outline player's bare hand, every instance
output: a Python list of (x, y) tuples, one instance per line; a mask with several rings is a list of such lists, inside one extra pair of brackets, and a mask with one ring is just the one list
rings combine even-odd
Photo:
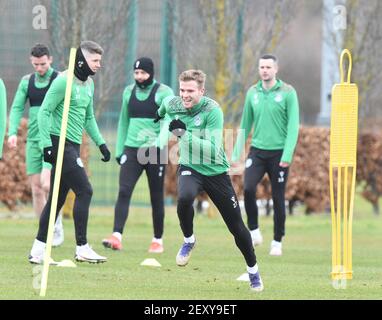
[(231, 175), (241, 175), (244, 171), (244, 164), (240, 162), (232, 162), (231, 165), (229, 173)]
[(15, 149), (17, 146), (17, 136), (15, 135), (11, 135), (13, 136), (9, 136), (8, 140), (7, 144), (8, 142), (8, 147), (11, 149)]
[(287, 162), (281, 162), (280, 161), (279, 166), (283, 168), (287, 168), (291, 165)]

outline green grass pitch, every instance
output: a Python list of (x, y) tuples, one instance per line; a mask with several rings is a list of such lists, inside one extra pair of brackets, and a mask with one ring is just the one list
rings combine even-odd
[[(287, 217), (285, 238), (282, 257), (272, 257), (268, 254), (273, 228), (272, 217), (260, 216), (260, 224), (265, 241), (262, 246), (255, 248), (265, 288), (262, 293), (250, 292), (248, 283), (235, 280), (246, 271), (245, 262), (220, 216), (212, 219), (200, 214), (195, 216), (194, 227), (197, 244), (187, 267), (176, 267), (175, 256), (183, 240), (174, 207), (166, 207), (164, 243), (165, 249), (164, 254), (151, 254), (147, 252), (152, 236), (151, 208), (131, 207), (124, 235), (124, 249), (119, 252), (104, 249), (100, 241), (111, 233), (113, 214), (113, 207), (92, 207), (88, 227), (88, 240), (98, 254), (107, 255), (108, 261), (101, 265), (78, 264), (76, 268), (66, 268), (50, 267), (46, 299), (105, 299), (186, 300), (199, 299), (203, 300), (306, 299), (381, 299), (382, 285), (382, 217), (373, 216), (369, 205), (357, 197), (353, 228), (353, 280), (346, 282), (346, 289), (333, 289), (331, 281), (331, 221), (329, 213), (306, 216), (302, 213)], [(2, 214), (0, 221), (0, 299), (40, 299), (38, 290), (34, 288), (39, 275), (39, 268), (28, 263), (27, 257), (37, 230), (37, 222), (35, 218), (22, 215), (15, 219)], [(60, 247), (52, 250), (54, 260), (73, 259), (75, 245), (74, 238), (74, 228), (72, 220), (64, 220), (65, 232), (65, 243)], [(156, 258), (163, 266), (159, 268), (139, 266), (145, 258)]]

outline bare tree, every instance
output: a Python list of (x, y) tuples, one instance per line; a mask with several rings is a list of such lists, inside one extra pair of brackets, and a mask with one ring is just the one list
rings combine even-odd
[[(382, 47), (382, 26), (379, 21), (382, 14), (382, 5), (380, 1), (376, 0), (347, 0), (343, 2), (346, 12), (346, 27), (341, 30), (332, 30), (332, 37), (324, 40), (333, 42), (333, 47), (338, 49), (337, 55), (340, 55), (342, 49), (346, 48), (351, 51), (353, 60), (352, 79), (359, 87), (359, 115), (366, 127), (382, 115), (380, 104), (381, 96), (379, 84), (382, 79), (381, 73), (382, 61), (379, 54)], [(325, 23), (331, 24), (332, 20)]]
[(297, 1), (289, 1), (275, 0), (266, 2), (258, 0), (199, 0), (195, 1), (173, 0), (173, 5), (178, 7), (179, 23), (174, 36), (178, 53), (178, 69), (195, 68), (200, 68), (206, 71), (208, 75), (207, 89), (211, 91), (213, 96), (222, 106), (225, 116), (225, 121), (229, 126), (239, 121), (241, 112), (237, 112), (242, 105), (246, 89), (252, 84), (257, 77), (257, 60), (261, 54), (275, 51), (279, 44), (281, 39), (288, 30), (289, 23), (294, 16)]
[(2, 10), (4, 9), (6, 5), (6, 1), (4, 0), (0, 0), (0, 8), (1, 12), (5, 12)]
[(104, 53), (102, 63), (102, 69), (97, 76), (96, 87), (95, 91), (97, 103), (95, 107), (97, 117), (102, 112), (108, 103), (117, 93), (121, 93), (125, 85), (126, 77), (125, 68), (124, 68), (128, 42), (127, 33), (127, 20), (129, 16), (131, 1), (121, 0), (106, 1), (94, 0), (83, 1), (79, 0), (60, 0), (56, 1), (44, 0), (45, 4), (50, 10), (50, 15), (52, 18), (50, 30), (51, 45), (55, 60), (58, 60), (61, 68), (65, 68), (67, 65), (68, 55), (70, 47), (78, 47), (82, 40), (93, 40), (100, 44), (104, 49)]

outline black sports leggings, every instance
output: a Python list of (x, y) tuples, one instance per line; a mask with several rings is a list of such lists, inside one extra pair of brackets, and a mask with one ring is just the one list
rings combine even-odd
[[(73, 210), (73, 214), (75, 229), (76, 242), (78, 246), (83, 245), (87, 243), (87, 228), (89, 212), (89, 208), (93, 192), (93, 191), (79, 156), (79, 145), (67, 141), (65, 145), (64, 159), (57, 205), (56, 218), (57, 219), (58, 214), (65, 202), (66, 197), (69, 190), (72, 189), (76, 196)], [(37, 238), (39, 241), (46, 242), (49, 220), (55, 174), (55, 163), (52, 168), (52, 172), (50, 181), (51, 185), (48, 200), (42, 212), (39, 223), (39, 228)], [(53, 147), (54, 149), (53, 153), (56, 154), (57, 150), (58, 141), (52, 137)]]
[(282, 168), (279, 165), (283, 150), (263, 150), (251, 147), (250, 152), (246, 161), (246, 166), (244, 180), (244, 199), (248, 222), (248, 226), (250, 230), (258, 229), (258, 208), (256, 202), (256, 189), (257, 185), (262, 179), (265, 173), (267, 173), (270, 179), (272, 191), (272, 197), (274, 209), (274, 241), (281, 241), (283, 236), (285, 235), (285, 222), (286, 218), (285, 211), (285, 191), (288, 174), (288, 168)]
[[(156, 148), (152, 148), (148, 149), (144, 152), (147, 156), (142, 159), (139, 156), (143, 149), (129, 147), (125, 147), (124, 153), (121, 157), (121, 165), (119, 179), (119, 189), (118, 198), (115, 206), (114, 223), (113, 231), (123, 233), (124, 227), (128, 217), (130, 201), (133, 191), (138, 180), (145, 169), (148, 180), (152, 210), (152, 215), (154, 234), (154, 238), (161, 238), (163, 234), (164, 224), (164, 187), (165, 165), (160, 163), (160, 149)], [(148, 157), (148, 151), (154, 156)]]
[(242, 219), (240, 207), (230, 179), (228, 175), (224, 173), (216, 176), (205, 176), (183, 165), (179, 167), (178, 176), (178, 199), (177, 212), (184, 237), (190, 237), (193, 233), (193, 221), (194, 215), (193, 202), (198, 193), (204, 190), (216, 206), (229, 230), (234, 237), (237, 246), (243, 255), (249, 267), (253, 267), (256, 263), (256, 257), (252, 243), (250, 234)]

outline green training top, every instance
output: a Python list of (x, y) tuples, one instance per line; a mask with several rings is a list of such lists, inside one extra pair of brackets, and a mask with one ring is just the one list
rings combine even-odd
[(244, 130), (244, 135), (239, 134), (233, 152), (232, 161), (238, 161), (247, 139), (254, 126), (251, 146), (261, 149), (268, 150), (283, 150), (281, 162), (291, 163), (295, 147), (297, 142), (299, 129), (299, 107), (297, 94), (294, 88), (278, 79), (275, 85), (268, 91), (263, 88), (261, 81), (251, 87), (247, 92), (240, 128)]
[[(122, 103), (118, 126), (118, 131), (116, 149), (116, 157), (121, 156), (125, 146), (131, 147), (154, 146), (162, 147), (168, 142), (168, 126), (159, 123), (154, 123), (152, 118), (129, 118), (129, 101), (135, 84), (131, 84), (125, 88), (122, 97)], [(172, 89), (161, 83), (155, 95), (155, 102), (159, 107), (165, 97), (174, 95)], [(156, 83), (155, 79), (151, 85), (144, 89), (136, 87), (136, 98), (141, 101), (147, 100), (153, 87)]]
[(162, 117), (166, 114), (172, 119), (178, 119), (184, 122), (187, 128), (186, 132), (179, 140), (179, 155), (180, 153), (179, 163), (195, 170), (201, 174), (207, 176), (219, 175), (228, 171), (229, 165), (223, 147), (223, 124), (224, 122), (222, 110), (217, 102), (207, 97), (203, 97), (198, 104), (189, 109), (185, 108), (179, 96), (166, 97), (157, 113)]
[[(66, 138), (71, 141), (78, 144), (82, 144), (82, 136), (84, 128), (94, 142), (98, 146), (105, 143), (97, 125), (94, 114), (93, 106), (94, 84), (91, 78), (83, 82), (74, 77), (72, 87), (68, 120), (68, 124)], [(38, 117), (38, 126), (41, 138), (41, 147), (44, 148), (52, 145), (51, 141), (50, 134), (60, 136), (60, 132), (63, 112), (65, 94), (67, 78), (67, 70), (59, 75), (52, 83), (39, 110)]]
[(3, 144), (5, 135), (6, 127), (6, 116), (7, 110), (6, 91), (5, 86), (3, 81), (0, 77), (0, 158), (2, 158)]
[[(32, 74), (28, 74), (23, 77), (20, 82), (13, 101), (10, 112), (9, 119), (9, 125), (8, 136), (17, 135), (18, 128), (22, 117), (24, 112), (25, 106), (27, 100), (29, 80)], [(30, 106), (28, 114), (28, 127), (27, 140), (32, 141), (39, 141), (40, 139), (38, 130), (37, 117), (38, 111), (40, 106)], [(35, 72), (35, 86), (40, 89), (45, 88), (49, 84), (52, 73), (53, 75), (54, 69), (50, 67), (44, 76), (40, 76), (39, 73)]]

